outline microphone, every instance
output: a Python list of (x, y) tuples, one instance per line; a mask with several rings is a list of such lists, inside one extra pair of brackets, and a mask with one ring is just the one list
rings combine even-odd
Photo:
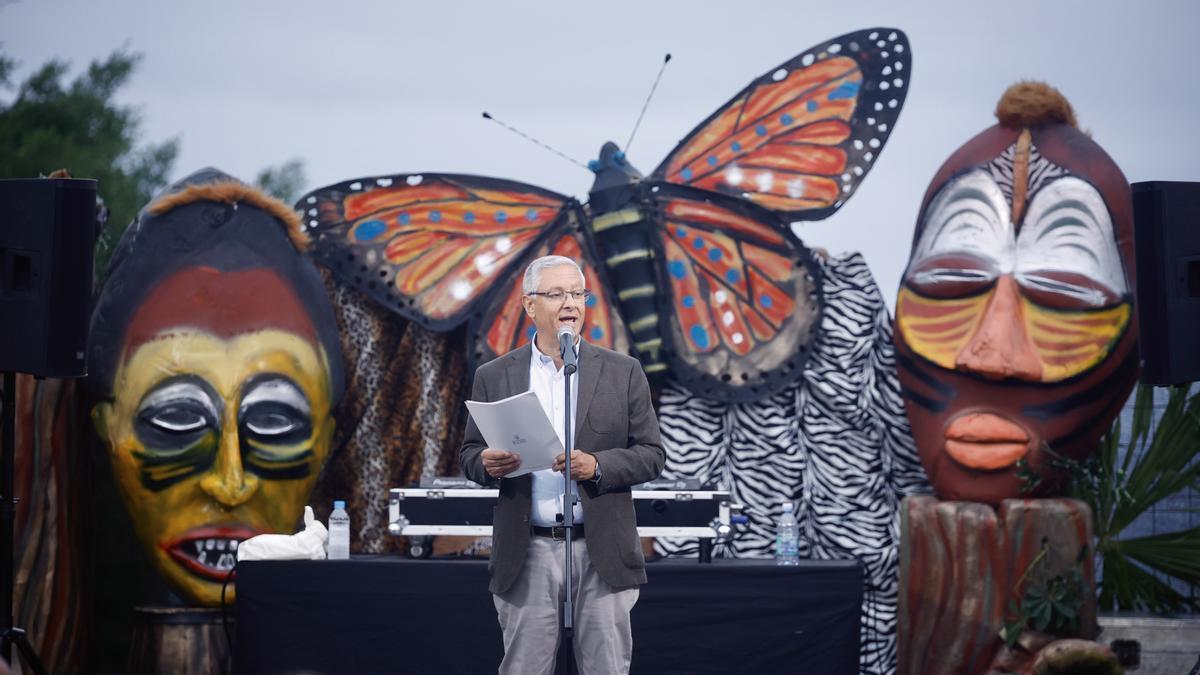
[(577, 356), (575, 340), (576, 336), (574, 330), (568, 326), (561, 326), (557, 333), (560, 346), (560, 353), (564, 363), (564, 367), (568, 374), (576, 372), (577, 368)]

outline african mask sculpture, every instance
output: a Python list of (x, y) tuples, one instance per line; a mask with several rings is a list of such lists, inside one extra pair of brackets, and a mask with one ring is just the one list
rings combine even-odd
[(99, 401), (92, 410), (96, 428), (107, 445), (115, 479), (138, 536), (157, 570), (190, 602), (215, 606), (240, 542), (262, 532), (292, 533), (330, 449), (334, 423), (329, 413), (343, 391), (341, 354), (334, 316), (318, 271), (299, 251), (308, 244), (294, 212), (281, 203), (217, 171), (208, 168), (186, 178), (142, 211), (118, 244), (93, 317), (89, 382)]
[(997, 106), (998, 124), (977, 135), (954, 153), (938, 171), (926, 193), (917, 224), (911, 256), (897, 299), (895, 342), (905, 401), (922, 463), (940, 498), (996, 503), (1005, 498), (1051, 494), (1061, 474), (1062, 458), (1081, 459), (1090, 454), (1126, 399), (1138, 375), (1137, 327), (1133, 301), (1135, 280), (1130, 188), (1122, 172), (1100, 147), (1076, 127), (1072, 107), (1058, 91), (1038, 82), (1011, 86)]

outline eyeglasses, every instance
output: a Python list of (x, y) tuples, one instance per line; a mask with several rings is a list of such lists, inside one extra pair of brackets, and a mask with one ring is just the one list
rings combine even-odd
[(528, 295), (535, 296), (542, 296), (555, 303), (562, 303), (568, 296), (572, 299), (579, 302), (585, 302), (592, 297), (591, 291), (585, 290), (565, 291), (557, 289), (551, 291), (541, 292), (537, 291), (528, 293)]

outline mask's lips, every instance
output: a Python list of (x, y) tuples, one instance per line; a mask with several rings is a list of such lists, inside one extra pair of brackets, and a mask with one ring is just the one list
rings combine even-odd
[(173, 540), (160, 545), (169, 556), (194, 575), (213, 581), (224, 581), (236, 563), (237, 547), (244, 541), (263, 532), (240, 524), (231, 525), (203, 526), (190, 530)]
[(1011, 466), (1028, 453), (1032, 445), (1030, 434), (1021, 426), (1012, 421), (992, 413), (972, 412), (958, 416), (951, 421), (945, 432), (945, 450), (958, 463), (966, 467), (979, 470), (998, 470)]

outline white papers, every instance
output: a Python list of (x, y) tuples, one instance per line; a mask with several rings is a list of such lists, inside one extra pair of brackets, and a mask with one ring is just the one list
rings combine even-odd
[(556, 457), (564, 452), (563, 446), (534, 392), (531, 390), (494, 402), (466, 401), (466, 406), (489, 447), (493, 449), (511, 451), (521, 456), (521, 466), (505, 477), (510, 478), (552, 467)]

